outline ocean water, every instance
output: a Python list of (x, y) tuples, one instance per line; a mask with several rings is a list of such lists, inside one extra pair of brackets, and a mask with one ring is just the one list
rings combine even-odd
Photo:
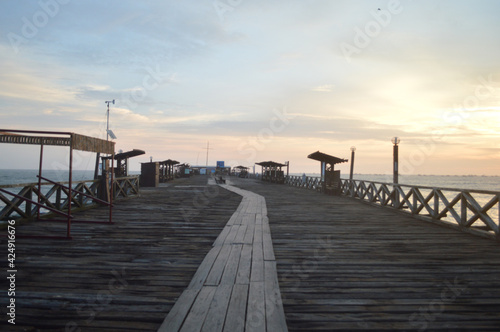
[[(31, 183), (38, 183), (38, 170), (24, 170), (0, 169), (0, 185), (22, 184)], [(69, 179), (69, 171), (65, 170), (64, 171), (58, 170), (44, 170), (42, 176), (56, 182), (67, 182)], [(91, 180), (94, 176), (94, 171), (86, 170), (74, 170), (73, 172), (72, 181), (76, 182), (77, 181)], [(130, 172), (130, 174), (137, 174), (140, 172)]]
[[(462, 189), (477, 190), (500, 191), (500, 176), (449, 176), (427, 175), (403, 175), (399, 174), (399, 184), (415, 185), (433, 187)], [(19, 169), (13, 170), (0, 169), (0, 185), (22, 184), (38, 182), (38, 170), (23, 170)], [(356, 180), (363, 180), (390, 183), (392, 183), (392, 175), (372, 174), (356, 174), (352, 177)], [(57, 182), (68, 181), (69, 171), (51, 170), (45, 170), (42, 175), (47, 178)], [(94, 176), (93, 171), (73, 170), (73, 181), (91, 180)], [(319, 177), (318, 173), (307, 174), (305, 175)], [(295, 173), (293, 175), (301, 176), (303, 174)], [(137, 175), (140, 172), (130, 172)], [(343, 179), (349, 178), (342, 175)]]
[[(399, 184), (415, 185), (429, 187), (476, 190), (500, 192), (500, 176), (445, 176), (423, 175), (399, 175)], [(10, 170), (0, 169), (0, 186), (5, 185), (36, 183), (38, 182), (38, 170)], [(356, 174), (352, 177), (356, 180), (362, 180), (387, 183), (392, 183), (392, 175)], [(50, 180), (60, 182), (64, 182), (68, 181), (69, 171), (45, 170), (42, 175)], [(73, 173), (73, 182), (93, 179), (93, 171), (74, 170)], [(482, 206), (489, 202), (496, 194), (483, 194), (473, 193), (474, 198)], [(488, 213), (495, 221), (498, 217), (498, 208), (491, 209)], [(442, 190), (447, 197), (451, 198), (457, 195), (457, 191), (450, 191)], [(9, 191), (16, 193), (20, 190), (22, 186), (17, 186), (14, 188), (5, 188)], [(421, 189), (422, 194), (426, 196), (430, 189)], [(49, 190), (50, 186), (42, 187), (42, 192)], [(6, 205), (0, 200), (0, 210)], [(319, 174), (305, 174), (309, 176), (319, 177)], [(140, 172), (130, 172), (137, 175)], [(293, 175), (302, 176), (302, 174), (290, 174)], [(342, 178), (347, 179), (344, 175)]]
[[(399, 184), (413, 185), (429, 187), (476, 190), (500, 191), (500, 176), (453, 176), (431, 175), (401, 175), (400, 173), (398, 180)], [(388, 183), (392, 183), (393, 179), (393, 175), (375, 174), (353, 174), (353, 180), (361, 180)], [(308, 176), (312, 176), (319, 177), (319, 174), (316, 173), (312, 174), (305, 174)], [(348, 176), (342, 175), (341, 179), (348, 179)], [(301, 174), (290, 174), (293, 175), (303, 175)]]

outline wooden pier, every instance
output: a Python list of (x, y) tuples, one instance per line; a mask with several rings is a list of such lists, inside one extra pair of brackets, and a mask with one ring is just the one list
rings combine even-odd
[(274, 185), (259, 181), (234, 180), (241, 188), (260, 194), (266, 198), (281, 293), (289, 331), (500, 331), (500, 246), (498, 242), (419, 220), (389, 208), (372, 206), (351, 198), (326, 196), (315, 191)]
[[(274, 313), (281, 330), (298, 331), (451, 331), (499, 331), (500, 322), (500, 244), (494, 241), (415, 219), (388, 208), (370, 206), (352, 198), (327, 196), (313, 191), (247, 179), (227, 178), (228, 189), (241, 188), (239, 194), (219, 186), (208, 185), (205, 175), (186, 179), (178, 179), (165, 186), (141, 190), (141, 197), (117, 202), (114, 211), (114, 224), (74, 224), (72, 241), (20, 238), (16, 239), (16, 327), (7, 324), (5, 316), (0, 323), (1, 331), (156, 331), (170, 322), (176, 310), (183, 309), (183, 294), (203, 291), (205, 304), (186, 305), (181, 325), (195, 321), (200, 329), (209, 321), (222, 330), (228, 316), (243, 330), (265, 331), (262, 319), (255, 326), (248, 321), (256, 312), (262, 313), (270, 305), (283, 308), (284, 319), (278, 310), (270, 310), (265, 322), (270, 331), (277, 331), (267, 324)], [(16, 233), (43, 234), (65, 226), (55, 223), (32, 223), (16, 227)], [(261, 242), (247, 238), (249, 228), (258, 229), (258, 214), (264, 216), (263, 201), (265, 203), (269, 229), (262, 225)], [(99, 208), (77, 214), (97, 219), (107, 215)], [(224, 283), (242, 276), (241, 271), (250, 271), (248, 283)], [(219, 251), (211, 265), (205, 261), (215, 249)], [(269, 294), (279, 290), (282, 301), (276, 296), (266, 299), (267, 289)], [(273, 258), (269, 249), (269, 231), (272, 238)], [(6, 279), (2, 278), (0, 286), (8, 290)], [(1, 239), (2, 248), (6, 251), (6, 239)], [(211, 314), (216, 311), (225, 311), (221, 316)], [(245, 194), (255, 198), (242, 199)], [(1, 306), (7, 303), (4, 295)], [(279, 325), (285, 318), (286, 326)]]

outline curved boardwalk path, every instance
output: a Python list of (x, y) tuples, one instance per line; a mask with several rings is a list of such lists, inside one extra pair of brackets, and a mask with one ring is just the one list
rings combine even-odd
[(228, 185), (222, 185), (226, 189), (243, 196), (242, 202), (214, 243), (212, 248), (201, 264), (188, 287), (180, 297), (160, 328), (159, 332), (171, 332), (182, 331), (189, 332), (198, 331), (215, 332), (219, 331), (236, 332), (240, 331), (279, 332), (287, 330), (277, 277), (276, 266), (268, 220), (265, 199), (260, 195)]
[(280, 288), (289, 331), (500, 331), (500, 243), (415, 219), (387, 208), (374, 207), (350, 198), (326, 196), (313, 191), (247, 179), (231, 179), (236, 186), (263, 195), (266, 200), (277, 265)]

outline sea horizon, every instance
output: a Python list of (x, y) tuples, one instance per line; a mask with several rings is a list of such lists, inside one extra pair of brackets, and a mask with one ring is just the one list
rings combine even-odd
[[(399, 174), (399, 179), (398, 183), (402, 185), (409, 185), (427, 187), (433, 187), (450, 188), (468, 190), (477, 190), (500, 191), (500, 176), (488, 175), (458, 175), (418, 174)], [(0, 169), (0, 185), (9, 185), (35, 183), (38, 182), (38, 169)], [(353, 179), (358, 180), (388, 183), (392, 183), (393, 179), (393, 174), (374, 174), (354, 173)], [(54, 181), (61, 182), (68, 181), (68, 170), (44, 170), (42, 175)], [(94, 170), (79, 170), (73, 170), (73, 182), (91, 180), (94, 174)], [(319, 173), (295, 173), (288, 173), (292, 176), (300, 176), (319, 177)], [(342, 179), (349, 179), (349, 174), (344, 172), (341, 176)], [(131, 170), (129, 174), (134, 175), (140, 174), (140, 171)]]

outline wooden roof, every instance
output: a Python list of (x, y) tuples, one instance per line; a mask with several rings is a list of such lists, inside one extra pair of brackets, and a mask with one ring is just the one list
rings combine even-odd
[(160, 164), (169, 165), (175, 165), (179, 164), (179, 162), (175, 160), (167, 159), (169, 160), (166, 160), (162, 162), (160, 162)]
[(308, 158), (315, 160), (321, 161), (322, 162), (326, 162), (332, 164), (337, 164), (347, 162), (349, 161), (347, 159), (343, 159), (326, 154), (319, 151), (309, 154)]
[(145, 151), (137, 149), (133, 149), (133, 150), (116, 154), (115, 157), (116, 160), (121, 160), (137, 156), (145, 154)]
[(286, 164), (283, 164), (272, 161), (262, 161), (264, 162), (257, 163), (255, 164), (265, 167), (279, 167), (286, 166)]
[(69, 132), (34, 131), (26, 130), (20, 130), (0, 129), (0, 143), (43, 145), (67, 146), (73, 149), (83, 151), (113, 154), (115, 143), (97, 138), (77, 134)]

